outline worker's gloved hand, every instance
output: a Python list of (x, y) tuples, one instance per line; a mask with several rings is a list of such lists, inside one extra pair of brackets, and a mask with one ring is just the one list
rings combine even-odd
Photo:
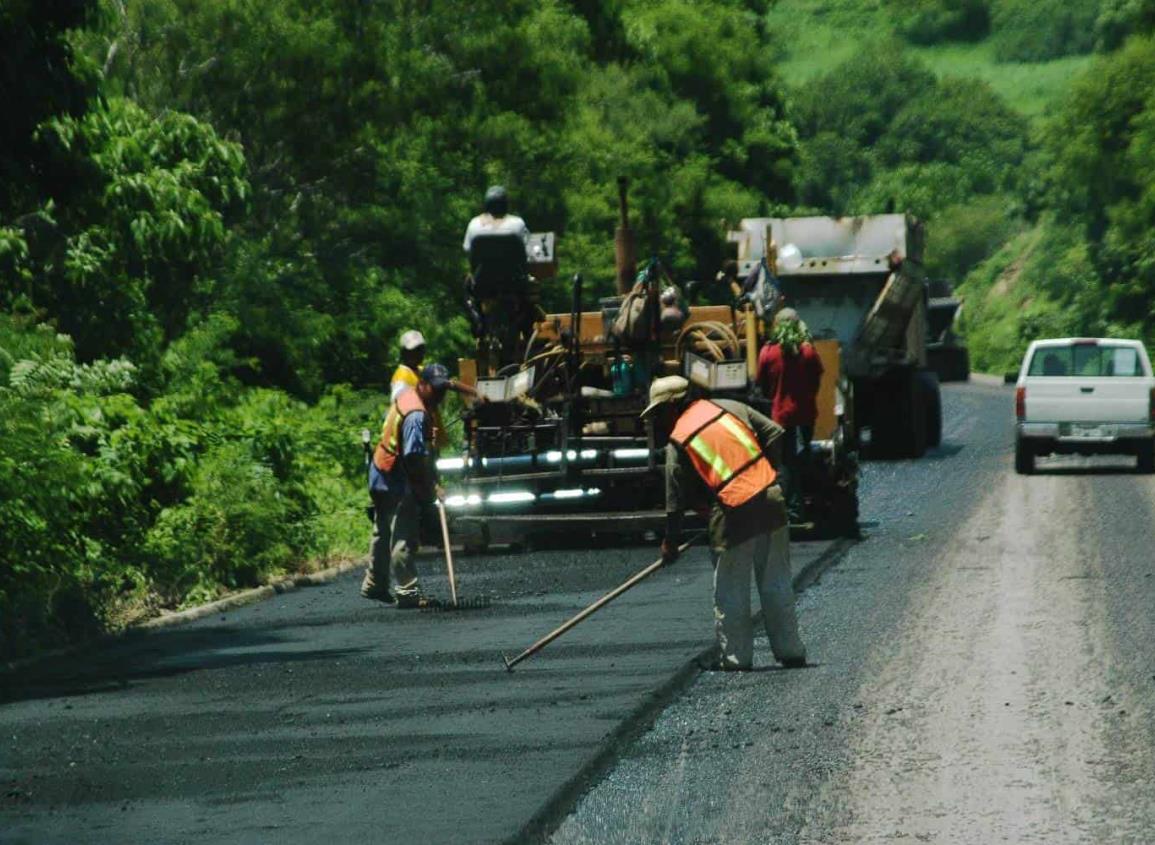
[(677, 545), (673, 544), (667, 540), (663, 540), (661, 547), (661, 557), (664, 566), (668, 566), (677, 560), (680, 554)]
[(444, 503), (446, 495), (444, 487), (440, 484), (435, 484), (433, 489), (434, 503)]

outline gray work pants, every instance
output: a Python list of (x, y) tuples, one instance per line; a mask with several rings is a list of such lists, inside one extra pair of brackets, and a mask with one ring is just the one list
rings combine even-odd
[(753, 662), (753, 635), (750, 580), (753, 572), (759, 594), (765, 628), (774, 657), (780, 661), (805, 658), (805, 648), (800, 638), (794, 605), (795, 599), (789, 555), (789, 529), (784, 527), (769, 533), (760, 532), (750, 539), (715, 554), (715, 574), (714, 593), (716, 634), (724, 668), (750, 669)]
[(412, 560), (419, 547), (420, 525), (420, 507), (410, 490), (401, 496), (388, 493), (372, 492), (375, 514), (370, 550), (370, 560), (362, 587), (363, 590), (388, 585), (392, 581), (394, 594), (400, 596), (419, 593), (418, 576)]

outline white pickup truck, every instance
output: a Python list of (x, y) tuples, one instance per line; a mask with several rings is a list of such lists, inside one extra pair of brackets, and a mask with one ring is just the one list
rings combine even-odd
[(1137, 456), (1139, 472), (1155, 473), (1155, 379), (1147, 352), (1141, 341), (1128, 340), (1067, 338), (1032, 341), (1025, 355), (1016, 384), (1015, 412), (1016, 416), (1015, 467), (1018, 474), (1032, 474), (1037, 456), (1055, 454), (1128, 454)]

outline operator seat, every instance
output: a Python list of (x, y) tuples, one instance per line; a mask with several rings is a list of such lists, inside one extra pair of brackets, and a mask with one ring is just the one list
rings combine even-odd
[(520, 234), (514, 233), (477, 234), (470, 243), (469, 258), (471, 272), (467, 284), (471, 313), (475, 315), (474, 332), (479, 342), (479, 356), (498, 367), (521, 360), (524, 345), (532, 328), (540, 298), (539, 287), (529, 274), (525, 242)]
[(519, 233), (505, 234), (480, 234), (474, 237), (470, 245), (469, 258), (472, 277), (472, 293), (479, 300), (503, 299), (507, 297), (524, 297), (528, 291), (528, 274), (525, 244)]

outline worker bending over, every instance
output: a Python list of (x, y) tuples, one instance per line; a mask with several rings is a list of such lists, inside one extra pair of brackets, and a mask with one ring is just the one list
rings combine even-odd
[(650, 403), (641, 415), (667, 415), (654, 424), (673, 423), (666, 454), (667, 533), (660, 549), (667, 563), (677, 558), (684, 509), (709, 510), (709, 538), (715, 565), (714, 591), (715, 625), (721, 657), (718, 669), (747, 671), (753, 664), (753, 632), (750, 595), (751, 570), (756, 578), (765, 627), (774, 657), (787, 668), (806, 666), (806, 652), (798, 631), (789, 554), (789, 533), (784, 502), (768, 452), (776, 448), (783, 429), (745, 404), (730, 400), (689, 399), (689, 382), (679, 375), (656, 379), (650, 387)]
[(374, 520), (369, 563), (361, 587), (362, 596), (387, 603), (395, 602), (398, 608), (419, 608), (431, 605), (431, 601), (422, 595), (413, 559), (419, 547), (421, 508), (442, 497), (436, 481), (433, 440), (433, 416), (450, 384), (449, 372), (444, 366), (434, 363), (423, 368), (415, 387), (404, 387), (396, 396), (386, 416), (381, 435), (369, 467), (369, 487), (374, 506)]
[(810, 453), (817, 413), (817, 397), (823, 373), (823, 366), (806, 325), (793, 308), (783, 308), (775, 316), (769, 338), (758, 356), (757, 381), (764, 395), (771, 400), (771, 418), (784, 429), (781, 483), (785, 490), (789, 520), (794, 523), (805, 522), (802, 479)]

